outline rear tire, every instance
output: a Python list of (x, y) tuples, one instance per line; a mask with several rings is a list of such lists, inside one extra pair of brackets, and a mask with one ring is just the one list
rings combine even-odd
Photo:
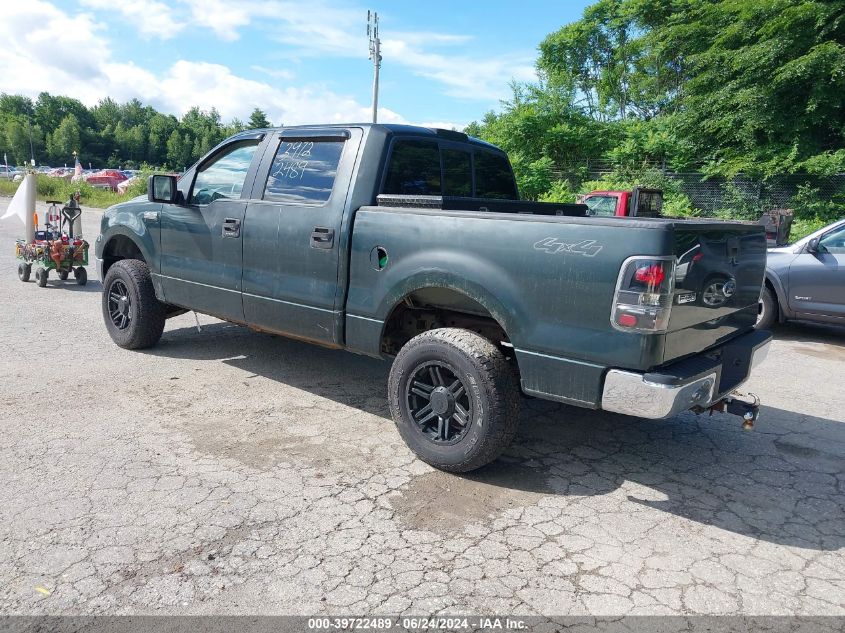
[(42, 267), (38, 267), (35, 272), (35, 279), (39, 287), (46, 287), (48, 281), (49, 273), (48, 269)]
[(18, 267), (18, 274), (20, 281), (24, 282), (28, 282), (30, 280), (31, 272), (31, 264), (25, 263), (20, 263)]
[(74, 275), (77, 285), (83, 286), (87, 284), (87, 272), (85, 268), (80, 266), (74, 269)]
[(762, 330), (771, 329), (777, 321), (778, 317), (778, 306), (776, 298), (772, 290), (768, 285), (764, 285), (760, 297), (758, 318), (755, 327)]
[(155, 345), (161, 337), (164, 327), (166, 308), (156, 297), (148, 266), (141, 260), (119, 260), (109, 268), (103, 283), (102, 306), (103, 317), (110, 336), (117, 345), (126, 349), (143, 349)]
[(62, 270), (57, 272), (58, 276), (61, 281), (64, 281), (68, 279), (69, 274), (67, 270)]
[(391, 414), (404, 441), (419, 458), (434, 467), (449, 472), (468, 472), (479, 468), (493, 461), (509, 446), (516, 434), (519, 421), (519, 391), (514, 372), (502, 353), (487, 339), (474, 332), (455, 328), (444, 328), (425, 332), (411, 339), (400, 351), (391, 367), (388, 390)]

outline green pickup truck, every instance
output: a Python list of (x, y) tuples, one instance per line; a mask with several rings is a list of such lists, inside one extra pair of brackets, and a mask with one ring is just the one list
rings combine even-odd
[(520, 394), (656, 420), (685, 411), (719, 410), (741, 415), (750, 426), (756, 418), (758, 401), (734, 393), (769, 349), (770, 333), (754, 329), (766, 259), (764, 227), (747, 223), (659, 218), (589, 217), (585, 206), (520, 201), (508, 157), (496, 147), (458, 132), (397, 125), (328, 125), (247, 131), (226, 139), (181, 176), (151, 175), (148, 196), (113, 206), (104, 215), (96, 245), (97, 267), (103, 281), (102, 312), (109, 333), (117, 345), (131, 350), (156, 345), (168, 317), (193, 310), (262, 330), (392, 361), (388, 387), (390, 409), (402, 438), (420, 458), (443, 471), (471, 471), (495, 459), (511, 442), (518, 427)]

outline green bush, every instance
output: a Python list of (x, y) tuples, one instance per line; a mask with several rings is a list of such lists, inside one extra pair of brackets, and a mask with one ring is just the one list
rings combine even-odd
[(632, 190), (637, 186), (649, 188), (662, 189), (664, 196), (663, 215), (677, 217), (687, 217), (699, 215), (699, 211), (693, 207), (691, 200), (683, 191), (681, 181), (668, 177), (658, 170), (652, 169), (645, 169), (637, 172), (617, 171), (609, 173), (601, 179), (583, 182), (579, 188), (579, 193), (587, 193), (598, 190)]
[(543, 202), (564, 203), (575, 203), (577, 193), (568, 180), (555, 180), (552, 184), (549, 190), (539, 196), (539, 200)]

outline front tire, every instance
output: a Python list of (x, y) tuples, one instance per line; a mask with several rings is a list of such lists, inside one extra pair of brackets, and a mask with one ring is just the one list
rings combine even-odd
[(74, 277), (77, 285), (83, 286), (87, 284), (87, 272), (85, 268), (81, 266), (74, 269)]
[(20, 281), (24, 282), (28, 282), (30, 280), (31, 272), (31, 264), (25, 263), (20, 263), (18, 267), (18, 274)]
[(492, 462), (509, 446), (516, 434), (519, 421), (519, 391), (514, 373), (502, 353), (487, 339), (474, 332), (455, 328), (444, 328), (425, 332), (411, 339), (400, 351), (391, 367), (388, 389), (391, 414), (404, 441), (419, 458), (434, 467), (449, 472), (469, 472)]
[(117, 345), (126, 349), (141, 349), (150, 347), (156, 344), (162, 335), (165, 319), (165, 306), (156, 297), (148, 266), (140, 260), (120, 260), (110, 267), (103, 283), (102, 310), (105, 323), (110, 336)]
[(772, 290), (768, 285), (764, 285), (760, 297), (758, 318), (755, 327), (762, 330), (772, 329), (778, 318), (778, 306), (776, 298)]
[(49, 270), (43, 267), (38, 267), (35, 272), (35, 279), (39, 287), (46, 287), (48, 281), (49, 275)]

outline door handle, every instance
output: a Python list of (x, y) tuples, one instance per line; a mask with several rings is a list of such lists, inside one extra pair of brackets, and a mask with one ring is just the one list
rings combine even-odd
[(326, 227), (315, 227), (311, 235), (311, 248), (330, 249), (333, 247), (334, 234), (334, 230)]
[(240, 235), (241, 220), (234, 218), (225, 218), (222, 227), (222, 236), (225, 237), (238, 238)]

